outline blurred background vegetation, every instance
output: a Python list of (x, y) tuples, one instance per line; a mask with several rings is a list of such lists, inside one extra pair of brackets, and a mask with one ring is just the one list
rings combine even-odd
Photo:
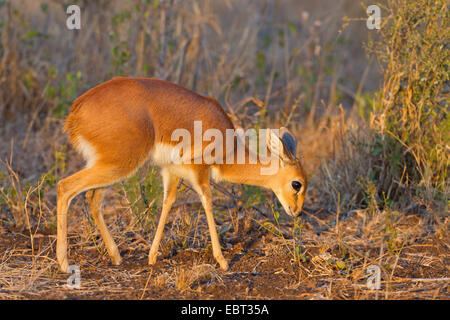
[[(397, 0), (377, 2), (381, 9), (381, 30), (367, 30), (366, 4), (349, 0), (331, 1), (268, 0), (252, 1), (223, 0), (219, 1), (141, 0), (117, 1), (1, 0), (0, 6), (0, 210), (3, 223), (28, 224), (30, 216), (52, 215), (56, 201), (55, 182), (84, 165), (60, 130), (73, 100), (88, 89), (117, 75), (161, 78), (178, 83), (200, 93), (217, 98), (237, 126), (248, 128), (288, 126), (298, 139), (302, 159), (311, 181), (308, 205), (319, 204), (332, 210), (365, 209), (375, 211), (387, 208), (418, 212), (425, 209), (431, 220), (448, 214), (449, 127), (448, 112), (449, 15), (447, 1)], [(121, 194), (127, 198), (140, 220), (142, 212), (158, 210), (160, 188), (156, 170), (143, 170), (121, 185)], [(77, 3), (81, 9), (81, 30), (67, 30), (66, 6)], [(250, 188), (240, 190), (247, 203), (255, 204), (264, 200), (265, 195)]]

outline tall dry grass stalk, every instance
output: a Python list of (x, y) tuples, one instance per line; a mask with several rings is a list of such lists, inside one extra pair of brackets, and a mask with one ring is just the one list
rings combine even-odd
[(355, 110), (360, 113), (353, 121), (361, 123), (359, 129), (346, 132), (338, 132), (338, 139), (341, 143), (338, 157), (334, 156), (321, 167), (322, 176), (320, 180), (330, 199), (340, 206), (347, 209), (370, 206), (373, 197), (377, 206), (383, 207), (392, 205), (402, 208), (417, 208), (423, 205), (434, 208), (441, 213), (448, 211), (449, 181), (448, 175), (449, 159), (450, 123), (448, 117), (448, 66), (450, 56), (445, 44), (449, 36), (448, 6), (445, 1), (424, 1), (412, 2), (404, 0), (391, 1), (383, 9), (387, 14), (383, 19), (383, 23), (376, 37), (371, 38), (367, 44), (368, 51), (376, 57), (383, 71), (384, 81), (380, 91), (355, 103)]
[[(333, 138), (313, 134), (324, 130), (317, 123), (326, 123), (327, 112), (340, 103), (347, 107), (353, 104), (360, 71), (366, 68), (363, 54), (351, 57), (349, 52), (364, 52), (359, 44), (348, 42), (349, 37), (362, 39), (367, 35), (352, 26), (338, 34), (342, 14), (357, 15), (363, 11), (348, 0), (330, 4), (292, 1), (277, 3), (271, 0), (255, 2), (230, 1), (80, 1), (82, 24), (80, 30), (67, 30), (66, 25), (66, 1), (19, 1), (0, 2), (0, 13), (0, 159), (14, 155), (14, 169), (20, 179), (26, 179), (35, 184), (43, 174), (51, 172), (52, 180), (58, 180), (63, 174), (74, 171), (83, 164), (61, 134), (62, 123), (74, 99), (89, 88), (116, 75), (157, 77), (176, 82), (201, 93), (215, 97), (220, 101), (237, 126), (246, 127), (289, 126), (310, 146), (302, 149), (304, 155), (320, 152), (324, 147), (316, 143), (319, 137), (327, 141)], [(44, 196), (51, 211), (54, 206), (54, 192), (49, 184)], [(134, 180), (141, 185), (130, 186), (129, 191), (144, 191), (142, 181)], [(130, 199), (139, 206), (150, 198)], [(53, 168), (62, 159), (64, 170)], [(0, 163), (0, 172), (8, 172), (7, 168)], [(318, 158), (311, 156), (313, 164)]]

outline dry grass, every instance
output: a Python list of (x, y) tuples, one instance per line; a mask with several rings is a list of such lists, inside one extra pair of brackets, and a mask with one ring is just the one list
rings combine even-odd
[[(382, 78), (375, 63), (367, 60), (362, 43), (367, 38), (364, 9), (352, 1), (301, 1), (210, 1), (171, 1), (166, 2), (114, 1), (80, 1), (84, 17), (81, 31), (65, 30), (65, 13), (60, 1), (8, 1), (0, 9), (0, 264), (0, 299), (78, 298), (93, 299), (183, 299), (187, 298), (250, 299), (449, 299), (449, 279), (448, 204), (433, 205), (419, 197), (401, 198), (416, 186), (405, 182), (407, 177), (388, 175), (389, 158), (373, 149), (380, 143), (367, 116)], [(56, 181), (82, 168), (83, 163), (61, 133), (62, 123), (73, 99), (89, 88), (117, 74), (165, 78), (218, 99), (238, 127), (288, 126), (298, 139), (300, 152), (310, 183), (304, 210), (299, 220), (287, 219), (272, 193), (242, 186), (213, 184), (216, 221), (225, 256), (231, 263), (230, 272), (219, 271), (212, 256), (206, 220), (197, 197), (188, 185), (182, 183), (162, 243), (157, 265), (149, 269), (147, 257), (161, 205), (161, 188), (158, 172), (146, 165), (134, 176), (112, 188), (106, 193), (104, 215), (124, 259), (121, 266), (112, 266), (103, 243), (83, 197), (74, 198), (69, 215), (69, 258), (81, 268), (81, 290), (72, 290), (66, 287), (67, 275), (59, 273), (55, 259), (55, 227)], [(381, 290), (367, 290), (367, 267), (381, 266)], [(344, 15), (351, 24), (342, 29)], [(373, 180), (372, 169), (382, 173)]]
[[(301, 259), (291, 253), (293, 221), (281, 217), (277, 223), (274, 219), (260, 217), (248, 230), (235, 233), (232, 229), (222, 235), (222, 244), (226, 247), (225, 256), (231, 260), (231, 271), (223, 272), (218, 269), (208, 246), (207, 225), (205, 219), (200, 219), (198, 232), (202, 235), (203, 245), (197, 246), (190, 244), (188, 250), (176, 245), (168, 254), (163, 254), (155, 267), (149, 269), (147, 265), (147, 254), (150, 246), (143, 241), (143, 246), (137, 245), (135, 238), (142, 236), (142, 231), (134, 230), (120, 245), (124, 261), (120, 267), (112, 266), (107, 256), (93, 249), (97, 235), (87, 243), (81, 240), (84, 227), (81, 223), (70, 234), (70, 256), (81, 269), (81, 288), (77, 290), (66, 288), (67, 275), (59, 273), (54, 259), (55, 235), (40, 234), (34, 238), (34, 252), (31, 247), (29, 236), (9, 230), (2, 230), (2, 247), (9, 246), (0, 259), (0, 295), (2, 299), (45, 298), (133, 298), (208, 298), (323, 299), (440, 299), (449, 297), (448, 256), (448, 242), (445, 236), (449, 221), (433, 234), (424, 232), (428, 227), (418, 215), (403, 215), (398, 212), (390, 223), (393, 233), (385, 229), (388, 212), (371, 213), (367, 210), (356, 210), (339, 216), (338, 221), (334, 212), (326, 212), (322, 209), (308, 209), (302, 214)], [(381, 266), (381, 290), (367, 290), (367, 268), (371, 265)], [(116, 239), (123, 237), (126, 226), (115, 228), (114, 216), (108, 215), (107, 220)], [(270, 232), (259, 226), (265, 222), (275, 224), (280, 233)], [(228, 218), (218, 219), (219, 228), (230, 223)], [(162, 252), (168, 252), (171, 244), (166, 241), (163, 245)], [(180, 222), (173, 218), (169, 223), (169, 227)], [(86, 218), (78, 217), (81, 222)]]

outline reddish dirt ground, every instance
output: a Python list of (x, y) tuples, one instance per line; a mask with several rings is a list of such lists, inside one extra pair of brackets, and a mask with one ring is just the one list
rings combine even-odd
[[(239, 221), (238, 232), (234, 232), (233, 227), (220, 235), (225, 255), (231, 267), (225, 272), (220, 270), (211, 253), (206, 224), (202, 215), (198, 222), (199, 241), (188, 241), (184, 248), (171, 239), (163, 241), (157, 264), (153, 267), (147, 264), (148, 251), (151, 244), (151, 234), (135, 231), (126, 233), (118, 241), (123, 261), (120, 266), (113, 266), (98, 234), (87, 245), (77, 233), (69, 233), (69, 258), (81, 268), (81, 285), (79, 289), (70, 289), (67, 285), (68, 274), (59, 272), (55, 259), (55, 230), (50, 228), (41, 230), (34, 235), (33, 246), (28, 232), (5, 227), (0, 228), (0, 251), (2, 255), (0, 263), (0, 297), (4, 299), (386, 299), (449, 299), (448, 260), (448, 244), (435, 233), (411, 237), (399, 245), (401, 251), (389, 252), (386, 248), (380, 253), (381, 238), (377, 237), (369, 238), (357, 226), (362, 221), (358, 214), (339, 219), (339, 231), (333, 226), (335, 215), (324, 210), (306, 209), (314, 215), (302, 213), (301, 257), (295, 257), (290, 247), (294, 240), (288, 236), (293, 221), (280, 219), (279, 228), (286, 231), (283, 236), (269, 231), (262, 226), (270, 218), (251, 219), (244, 215)], [(382, 266), (381, 290), (368, 290), (366, 269), (371, 263)], [(420, 226), (421, 218), (414, 215), (405, 215), (404, 221), (398, 225), (399, 230)], [(229, 220), (218, 218), (219, 228), (233, 223)], [(175, 219), (167, 225), (169, 229), (179, 222)]]

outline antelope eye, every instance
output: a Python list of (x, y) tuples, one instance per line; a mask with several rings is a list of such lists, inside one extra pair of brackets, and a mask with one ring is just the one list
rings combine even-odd
[(292, 188), (297, 192), (300, 191), (300, 190), (302, 186), (302, 184), (298, 181), (293, 181), (291, 184)]

